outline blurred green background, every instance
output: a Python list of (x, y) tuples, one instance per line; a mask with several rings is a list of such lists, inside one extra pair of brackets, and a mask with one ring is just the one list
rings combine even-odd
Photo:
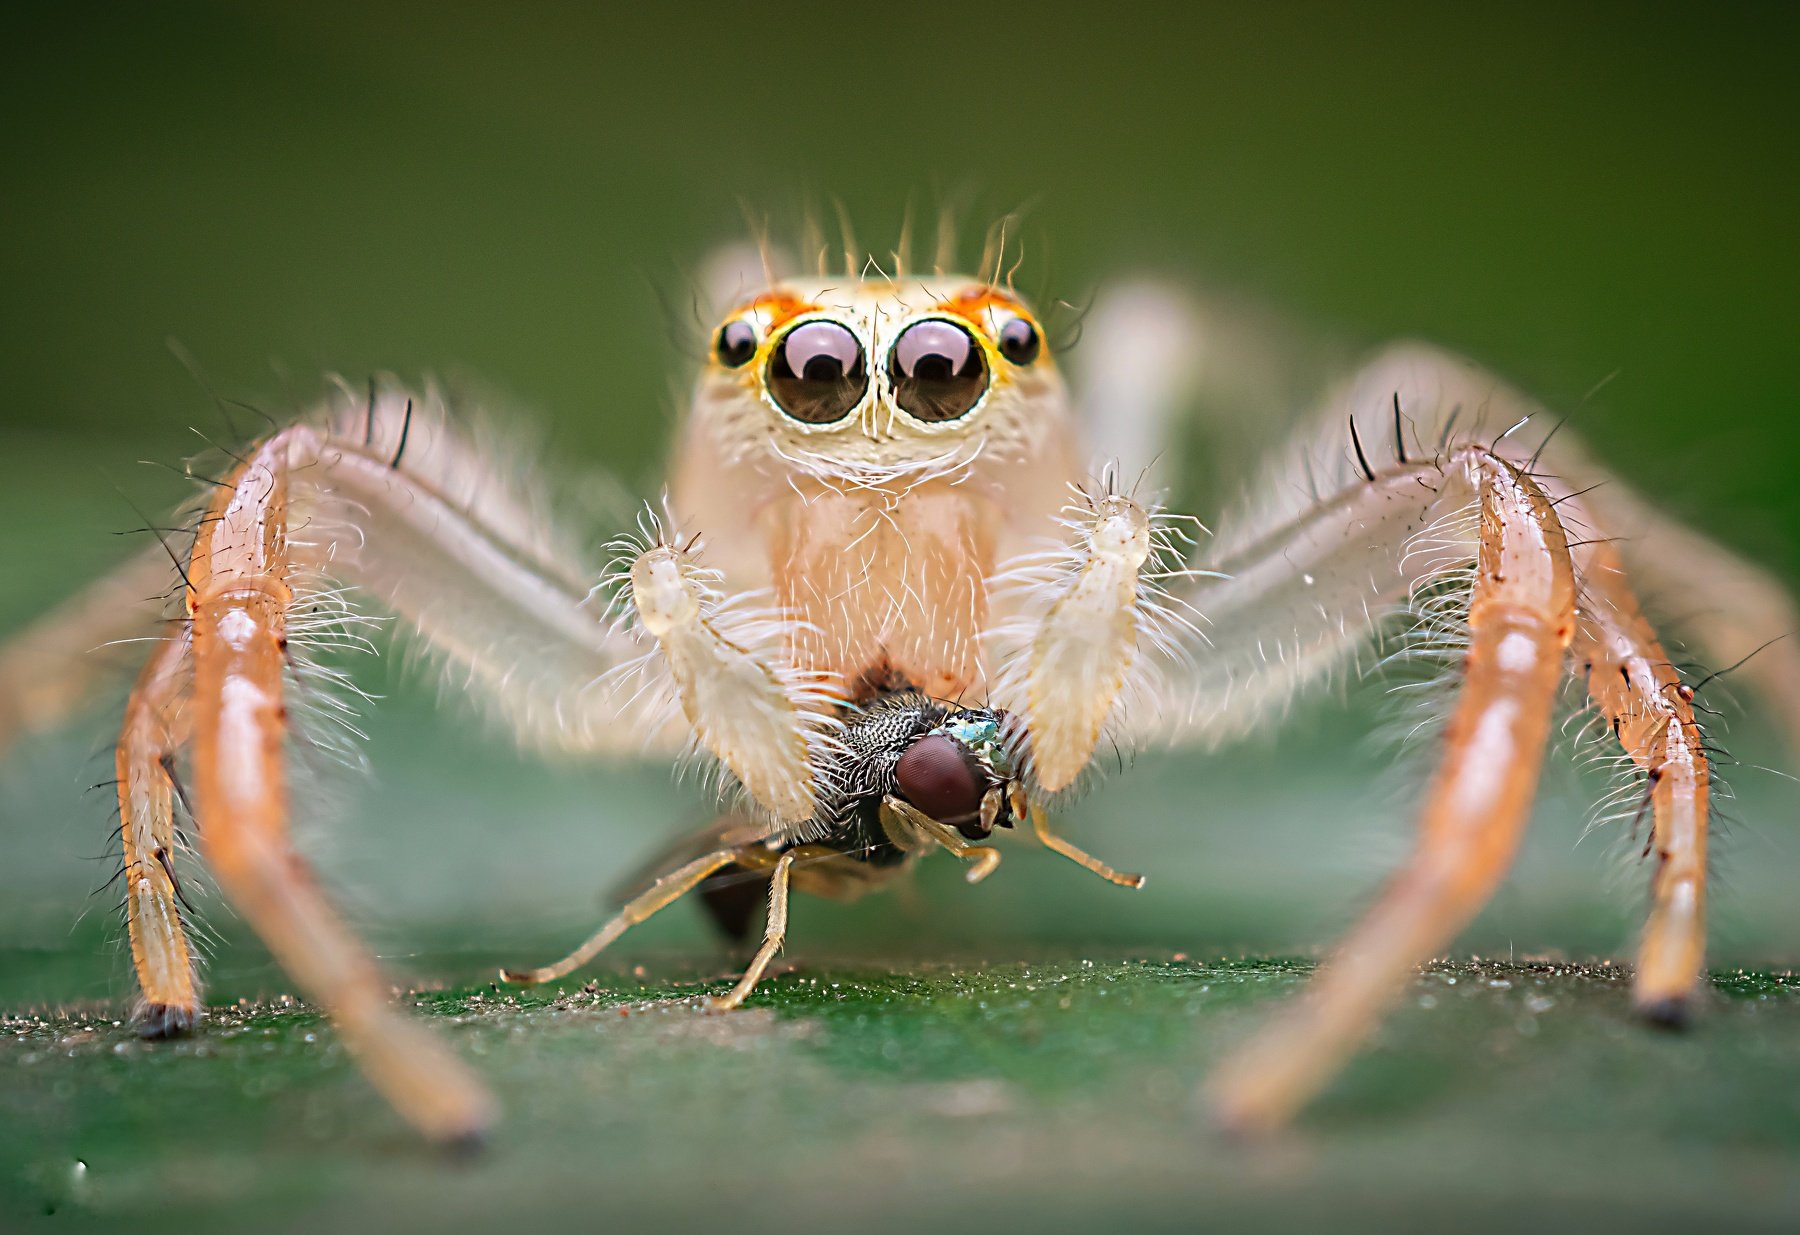
[[(841, 199), (870, 249), (887, 251), (906, 207), (965, 194), (974, 224), (1025, 205), (1023, 286), (1080, 302), (1111, 277), (1154, 272), (1262, 304), (1344, 349), (1411, 334), (1459, 348), (1564, 408), (1616, 374), (1580, 415), (1580, 432), (1640, 488), (1790, 581), (1800, 579), (1800, 333), (1795, 323), (1800, 171), (1793, 6), (1023, 5), (307, 5), (15, 6), (0, 22), (0, 633), (16, 628), (129, 550), (114, 534), (185, 495), (174, 464), (221, 430), (208, 386), (281, 415), (318, 393), (322, 372), (474, 375), (535, 413), (559, 458), (653, 485), (693, 342), (690, 270), (712, 245), (744, 235), (746, 214), (789, 223), (806, 203)], [(918, 899), (800, 907), (791, 957), (1015, 959), (1076, 949), (1305, 952), (1329, 941), (1404, 850), (1409, 779), (1360, 737), (1379, 688), (1300, 711), (1290, 729), (1227, 758), (1152, 756), (1077, 807), (1069, 828), (1113, 863), (1153, 875), (1135, 898), (1026, 851), (974, 892), (947, 870), (927, 870)], [(342, 787), (306, 843), (394, 966), (425, 977), (470, 978), (474, 956), (534, 960), (587, 930), (599, 891), (705, 809), (658, 768), (546, 768), (525, 760), (390, 663), (365, 664), (361, 680), (385, 698), (368, 721), (374, 777)], [(101, 900), (108, 804), (81, 790), (105, 775), (106, 714), (21, 750), (0, 772), (0, 823), (9, 873), (0, 911), (0, 1007), (120, 997), (127, 989)], [(1487, 955), (1622, 955), (1633, 935), (1646, 874), (1596, 838), (1575, 844), (1597, 784), (1556, 770), (1519, 872), (1462, 946)], [(1783, 964), (1800, 952), (1798, 794), (1773, 774), (1742, 768), (1721, 859), (1714, 964)], [(281, 988), (240, 926), (221, 910), (214, 993), (232, 998)], [(638, 955), (711, 956), (694, 913), (678, 908), (632, 943)], [(1746, 763), (1793, 768), (1753, 716), (1734, 717), (1727, 742)], [(1232, 497), (1189, 485), (1192, 507), (1210, 518)]]

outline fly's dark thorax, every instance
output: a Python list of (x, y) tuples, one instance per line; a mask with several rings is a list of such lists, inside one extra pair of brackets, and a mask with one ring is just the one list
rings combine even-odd
[[(819, 805), (806, 834), (813, 842), (877, 866), (900, 864), (908, 855), (889, 835), (882, 816), (883, 802), (892, 798), (962, 832), (968, 840), (984, 839), (994, 826), (1011, 827), (1010, 795), (1003, 790), (1015, 780), (1014, 759), (1002, 712), (949, 705), (913, 688), (877, 692), (846, 714), (839, 757), (822, 772)], [(998, 796), (984, 813), (981, 800), (997, 788)]]
[(1016, 790), (1015, 758), (1004, 735), (1004, 713), (945, 704), (915, 689), (903, 686), (893, 690), (873, 689), (864, 701), (846, 709), (837, 757), (820, 770), (819, 802), (813, 817), (799, 834), (763, 839), (740, 849), (740, 859), (700, 885), (703, 902), (717, 925), (732, 939), (742, 940), (767, 890), (767, 873), (782, 853), (795, 853), (794, 887), (838, 899), (853, 896), (895, 875), (917, 854), (917, 836), (911, 850), (896, 842), (883, 818), (884, 803), (892, 801), (957, 830), (970, 841), (985, 839), (994, 827), (1013, 826), (1011, 789)]
[(942, 723), (951, 709), (920, 693), (903, 687), (875, 690), (865, 703), (849, 712), (841, 737), (844, 753), (829, 770), (811, 832), (815, 842), (877, 867), (898, 866), (908, 856), (889, 839), (879, 817), (882, 800), (897, 790), (895, 768), (907, 747)]

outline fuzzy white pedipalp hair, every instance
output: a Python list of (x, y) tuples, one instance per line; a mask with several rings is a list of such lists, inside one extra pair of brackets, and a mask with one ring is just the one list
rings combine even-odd
[[(823, 675), (794, 665), (790, 649), (806, 625), (774, 604), (768, 590), (727, 594), (722, 573), (702, 563), (699, 537), (683, 541), (665, 499), (663, 511), (645, 507), (635, 533), (619, 537), (608, 546), (613, 561), (594, 592), (604, 600), (616, 629), (642, 646), (643, 653), (613, 669), (599, 685), (631, 699), (631, 710), (683, 728), (685, 741), (678, 774), (697, 775), (715, 793), (732, 799), (735, 808), (768, 821), (769, 831), (807, 841), (817, 802), (832, 791), (831, 777), (843, 751), (838, 698)], [(693, 617), (672, 629), (654, 630), (650, 616), (657, 601), (639, 592), (646, 580), (645, 564), (657, 560), (668, 562), (677, 593), (694, 599)]]
[[(1206, 530), (1196, 519), (1167, 512), (1159, 503), (1120, 494), (1115, 472), (1109, 468), (1094, 483), (1070, 486), (1071, 498), (1055, 520), (1062, 534), (1005, 561), (989, 580), (990, 597), (1002, 618), (983, 634), (985, 652), (995, 668), (990, 695), (996, 706), (1017, 718), (1010, 731), (1016, 754), (1038, 794), (1079, 792), (1094, 768), (1094, 758), (1110, 748), (1122, 759), (1130, 745), (1130, 717), (1162, 695), (1168, 666), (1191, 666), (1194, 646), (1206, 643), (1203, 616), (1177, 594), (1181, 584), (1208, 575), (1185, 565), (1197, 532)], [(1033, 715), (1032, 680), (1035, 670), (1057, 671), (1054, 666), (1036, 664), (1040, 635), (1053, 609), (1070, 596), (1095, 563), (1100, 526), (1122, 498), (1144, 518), (1147, 551), (1131, 582), (1128, 613), (1130, 636), (1118, 650), (1096, 650), (1112, 663), (1088, 667), (1113, 684), (1109, 698), (1093, 699), (1094, 738), (1080, 772), (1047, 791), (1031, 756), (1032, 731), (1045, 723)]]

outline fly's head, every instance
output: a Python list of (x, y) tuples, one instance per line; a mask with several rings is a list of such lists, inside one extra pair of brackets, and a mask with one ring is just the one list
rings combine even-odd
[(708, 435), (715, 456), (735, 466), (863, 486), (903, 486), (934, 476), (998, 479), (1060, 451), (1068, 431), (1067, 397), (1040, 325), (1025, 303), (1008, 291), (962, 277), (899, 280), (795, 280), (763, 292), (734, 308), (714, 332), (699, 384), (690, 431)]
[(897, 792), (926, 815), (959, 831), (967, 840), (986, 840), (997, 827), (1012, 827), (1016, 817), (1024, 813), (1023, 789), (1018, 778), (1015, 754), (1006, 736), (1006, 714), (990, 709), (954, 710), (939, 724), (906, 746), (893, 768)]

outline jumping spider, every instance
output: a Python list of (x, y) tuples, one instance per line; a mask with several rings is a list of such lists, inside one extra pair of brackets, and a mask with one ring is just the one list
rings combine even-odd
[[(1560, 685), (1574, 674), (1645, 783), (1655, 874), (1634, 983), (1636, 1006), (1653, 1021), (1680, 1021), (1702, 974), (1710, 768), (1693, 698), (1639, 607), (1637, 585), (1711, 593), (1684, 633), (1721, 665), (1800, 623), (1780, 587), (1605, 477), (1521, 395), (1456, 358), (1416, 344), (1386, 350), (1325, 397), (1295, 438), (1307, 468), (1264, 483), (1265, 500), (1210, 539), (1088, 464), (1108, 444), (1133, 468), (1163, 454), (1188, 399), (1192, 341), (1169, 329), (1189, 312), (1174, 295), (1140, 287), (1094, 308), (1080, 396), (1072, 396), (1034, 311), (999, 278), (893, 273), (770, 275), (756, 294), (737, 297), (712, 334), (675, 448), (666, 499), (597, 573), (561, 542), (432, 391), (351, 390), (244, 449), (210, 491), (179, 561), (180, 617), (156, 626), (125, 602), (156, 590), (170, 563), (143, 559), (73, 600), (0, 652), (0, 737), (66, 716), (97, 674), (82, 654), (103, 642), (156, 633), (116, 747), (129, 932), (147, 1034), (179, 1033), (202, 1013), (175, 867), (178, 803), (219, 886), (305, 993), (328, 1008), (368, 1077), (420, 1131), (445, 1140), (477, 1134), (495, 1113), (485, 1089), (433, 1034), (392, 1006), (383, 976), (332, 910), (290, 843), (286, 706), (317, 619), (355, 589), (443, 660), (531, 746), (593, 754), (687, 750), (713, 763), (740, 801), (565, 961), (504, 976), (536, 983), (571, 973), (633, 924), (696, 888), (740, 931), (746, 907), (726, 904), (727, 877), (769, 892), (768, 928), (753, 962), (718, 1008), (741, 1004), (783, 942), (789, 888), (850, 897), (942, 848), (985, 877), (1000, 859), (990, 834), (1019, 822), (1045, 845), (1116, 884), (1139, 886), (1053, 834), (1046, 810), (1083, 777), (1101, 744), (1212, 744), (1245, 732), (1409, 613), (1450, 653), (1460, 681), (1411, 858), (1301, 998), (1215, 1072), (1206, 1093), (1221, 1120), (1248, 1129), (1281, 1123), (1335, 1074), (1418, 963), (1447, 947), (1506, 872), (1528, 815)], [(1760, 676), (1785, 723), (1800, 734), (1800, 651), (1770, 648)]]

